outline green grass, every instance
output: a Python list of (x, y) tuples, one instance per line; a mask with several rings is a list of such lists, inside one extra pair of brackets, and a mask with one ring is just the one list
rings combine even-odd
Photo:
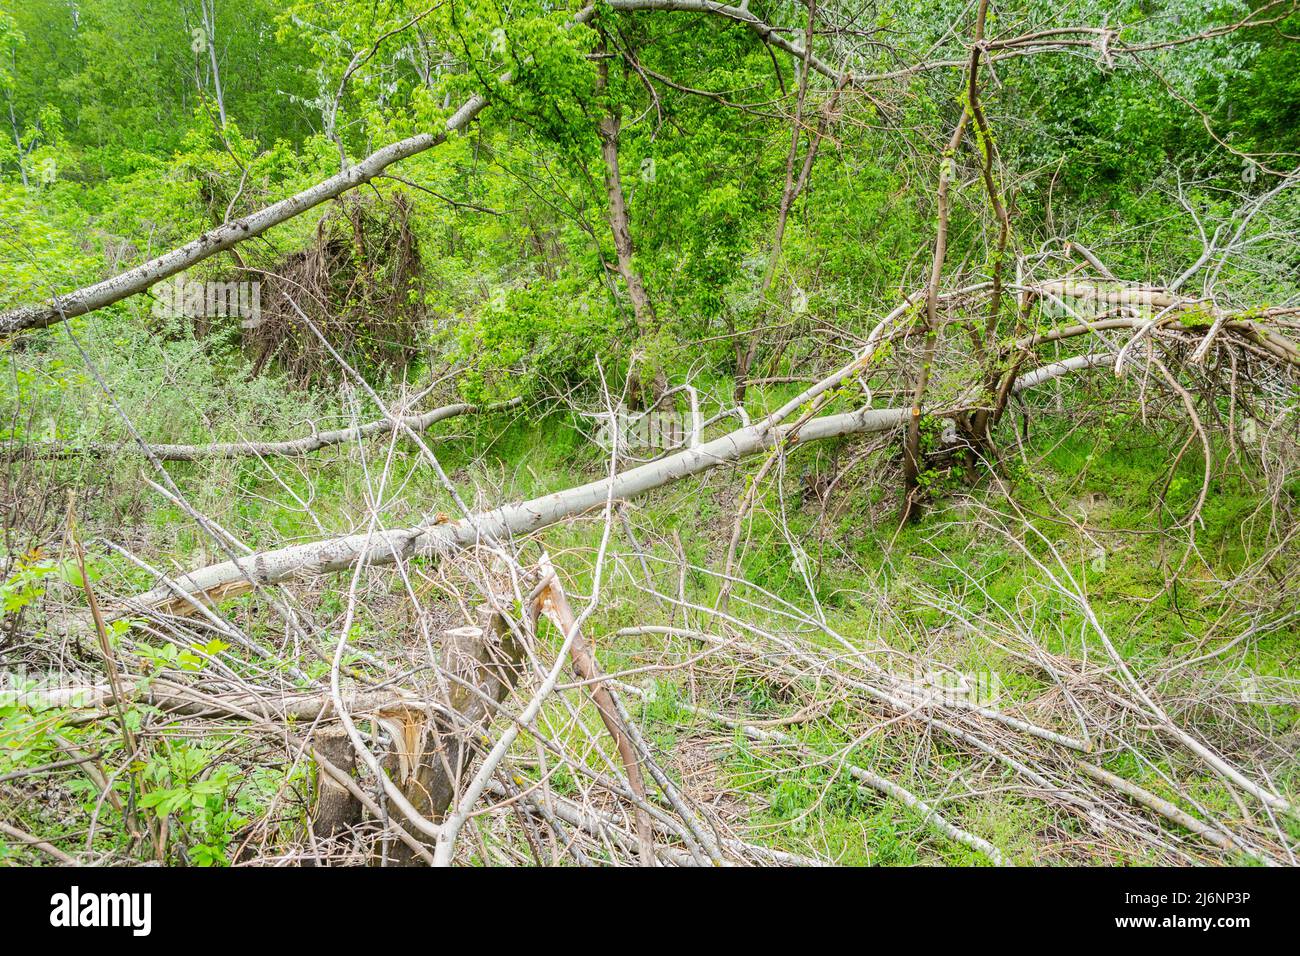
[[(1004, 540), (973, 524), (974, 509), (959, 497), (935, 502), (917, 524), (897, 528), (889, 460), (875, 459), (828, 516), (800, 499), (800, 469), (828, 459), (829, 448), (796, 450), (780, 491), (770, 483), (749, 523), (741, 571), (746, 579), (802, 609), (812, 600), (775, 516), (784, 513), (792, 539), (802, 542), (814, 570), (814, 592), (829, 626), (851, 641), (879, 641), (903, 651), (925, 651), (960, 671), (999, 673), (1006, 701), (1029, 701), (1049, 688), (1041, 674), (1028, 669), (921, 596), (957, 605), (969, 620), (1033, 603), (1034, 639), (1051, 653), (1098, 660), (1105, 654), (1075, 603), (1051, 591), (1041, 571)], [(1012, 464), (1014, 499), (1028, 513), (1052, 516), (1055, 503), (1090, 525), (1087, 536), (1060, 521), (1030, 518), (1065, 558), (1115, 644), (1138, 672), (1188, 656), (1218, 620), (1222, 580), (1237, 573), (1269, 544), (1265, 522), (1248, 520), (1260, 505), (1257, 492), (1242, 475), (1216, 476), (1195, 553), (1172, 588), (1166, 585), (1183, 554), (1165, 535), (1126, 533), (1158, 527), (1157, 496), (1167, 483), (1172, 437), (1114, 418), (1073, 430), (1038, 424), (1025, 453), (1032, 465)], [(754, 836), (772, 845), (861, 864), (984, 864), (982, 857), (935, 834), (917, 815), (833, 770), (737, 738), (719, 759), (715, 784), (737, 795)], [(195, 506), (258, 549), (356, 529), (366, 516), (367, 479), (382, 470), (387, 443), (370, 442), (364, 452), (339, 446), (297, 463), (242, 461), (167, 465), (169, 474)], [(534, 497), (604, 475), (608, 463), (567, 412), (539, 419), (495, 417), (453, 419), (431, 434), (442, 463), (463, 489), (483, 488), (482, 505)], [(145, 537), (144, 556), (172, 572), (224, 558), (182, 512), (139, 485), (148, 465), (127, 459), (102, 463), (101, 475), (76, 460), (37, 465), (44, 480), (88, 486), (97, 477), (110, 490), (85, 500), (82, 528), (121, 540)], [(649, 552), (658, 590), (677, 593), (675, 530), (691, 563), (720, 571), (736, 503), (761, 459), (753, 459), (634, 501), (631, 515)], [(681, 620), (639, 591), (640, 566), (611, 558), (605, 569), (601, 606), (588, 628), (607, 672), (692, 654), (692, 648), (664, 638), (607, 639), (619, 627)], [(954, 823), (988, 838), (1018, 863), (1052, 858), (1061, 835), (1039, 805), (996, 791), (943, 807)], [(196, 441), (259, 433), (284, 410), (255, 386), (227, 398), (230, 415), (209, 432), (197, 420), (181, 425), (150, 404), (147, 384), (122, 398), (149, 437)], [(432, 471), (405, 439), (398, 441), (382, 517), (389, 526), (409, 525), (428, 512), (454, 510)], [(602, 526), (597, 515), (543, 531), (538, 538), (560, 568), (576, 604), (589, 593)], [(655, 701), (640, 707), (646, 730), (676, 777), (671, 755), (703, 726), (673, 706), (690, 693), (684, 673), (655, 673)], [(858, 746), (848, 758), (933, 798), (930, 782), (910, 764), (915, 735), (885, 732)], [(360, 607), (353, 636), (358, 646), (378, 652), (402, 639), (399, 609), (406, 599), (399, 581), (378, 569), (371, 578), (388, 582), (384, 601)], [(1248, 664), (1256, 673), (1294, 679), (1300, 674), (1295, 626), (1261, 636), (1250, 644)], [(802, 704), (762, 681), (740, 679), (725, 700), (703, 701), (722, 711), (785, 716)], [(1199, 490), (1202, 464), (1193, 445), (1169, 483), (1165, 526), (1187, 511)], [(90, 543), (103, 589), (126, 594), (150, 586), (150, 576)], [(1104, 759), (1106, 768), (1171, 797), (1158, 771), (1187, 773), (1190, 767), (1146, 766), (1122, 753)], [(833, 755), (847, 745), (832, 715), (790, 729), (814, 752)], [(1295, 732), (1298, 715), (1290, 708), (1248, 705), (1237, 716), (1277, 734)], [(47, 400), (59, 421), (70, 421), (94, 397), (90, 385), (73, 381)], [(343, 613), (337, 585), (303, 595), (326, 629)], [(228, 604), (253, 633), (279, 643), (269, 615), (244, 612), (250, 598)], [(713, 576), (691, 571), (685, 580), (689, 600), (711, 605), (719, 587)], [(1211, 809), (1232, 815), (1236, 809), (1217, 782), (1206, 778), (1193, 794)], [(959, 774), (963, 758), (932, 741), (918, 746), (925, 762)], [(341, 409), (318, 396), (294, 417), (341, 420)], [(1006, 510), (987, 482), (967, 493)], [(756, 408), (781, 401), (788, 392), (752, 393)], [(1053, 566), (1043, 543), (1021, 535), (1033, 555)], [(785, 626), (776, 616), (745, 609), (759, 625)], [(1300, 785), (1300, 770), (1273, 781), (1293, 793)], [(589, 707), (583, 725), (597, 741), (605, 739)], [(562, 770), (550, 781), (561, 793), (576, 786)], [(1235, 665), (1231, 657), (1207, 663), (1200, 676)], [(613, 548), (629, 548), (616, 524)], [(324, 665), (308, 658), (308, 671), (322, 674)], [(577, 743), (580, 728), (569, 727), (567, 743)]]

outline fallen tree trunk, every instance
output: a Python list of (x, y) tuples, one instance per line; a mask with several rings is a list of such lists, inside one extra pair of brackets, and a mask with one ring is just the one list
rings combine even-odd
[(48, 302), (0, 313), (0, 334), (10, 334), (24, 329), (45, 328), (67, 319), (92, 312), (136, 294), (210, 257), (235, 246), (373, 179), (394, 163), (427, 150), (445, 141), (449, 133), (464, 128), (488, 103), (484, 97), (476, 96), (461, 107), (447, 122), (444, 130), (436, 134), (418, 134), (383, 148), (346, 170), (308, 189), (256, 212), (216, 227), (188, 243), (131, 269), (94, 284), (56, 297)]
[[(791, 432), (788, 428), (768, 429), (760, 422), (654, 462), (630, 469), (615, 476), (519, 503), (506, 505), (467, 519), (367, 534), (356, 534), (259, 553), (205, 567), (176, 578), (175, 583), (185, 594), (166, 584), (127, 602), (117, 612), (118, 618), (146, 608), (189, 614), (195, 597), (214, 594), (224, 598), (252, 589), (253, 584), (271, 585), (296, 577), (347, 570), (359, 561), (379, 566), (418, 556), (435, 557), (479, 543), (499, 542), (531, 533), (604, 504), (611, 495), (618, 500), (636, 497), (672, 482), (731, 463), (775, 445)], [(800, 443), (869, 432), (887, 431), (906, 422), (907, 409), (867, 410), (827, 416), (807, 422), (797, 431)]]
[(1073, 372), (1107, 365), (1115, 359), (1114, 353), (1090, 353), (1069, 358), (1040, 366), (1018, 377), (1011, 387), (1011, 391), (1017, 394), (1041, 385), (1046, 382)]
[(442, 421), (462, 415), (487, 413), (518, 407), (523, 403), (520, 397), (486, 407), (460, 403), (443, 406), (418, 415), (406, 416), (395, 422), (387, 418), (366, 423), (357, 427), (319, 432), (297, 439), (275, 442), (234, 442), (197, 445), (187, 444), (141, 444), (129, 442), (80, 444), (66, 441), (52, 441), (15, 444), (5, 449), (10, 456), (29, 455), (42, 458), (65, 458), (86, 456), (149, 455), (163, 461), (188, 461), (250, 457), (286, 457), (306, 454), (330, 446), (392, 432), (395, 428), (422, 431)]
[[(610, 497), (625, 500), (643, 495), (667, 484), (729, 464), (784, 442), (799, 444), (857, 434), (887, 431), (907, 424), (910, 408), (860, 410), (814, 418), (801, 424), (774, 427), (770, 418), (669, 456), (590, 483), (457, 520), (369, 534), (355, 534), (263, 552), (197, 569), (122, 604), (114, 613), (118, 619), (146, 609), (185, 614), (192, 612), (198, 599), (223, 599), (251, 590), (254, 585), (273, 585), (289, 579), (346, 570), (360, 561), (370, 565), (385, 565), (414, 557), (437, 557), (480, 543), (497, 543), (531, 533), (605, 504)], [(1078, 363), (1068, 360), (1029, 373), (1035, 385), (1078, 369)], [(820, 384), (804, 394), (818, 393)]]
[[(353, 534), (254, 554), (195, 570), (123, 603), (115, 612), (119, 618), (147, 609), (187, 615), (196, 609), (196, 600), (217, 600), (247, 592), (257, 585), (273, 585), (292, 578), (342, 571), (359, 563), (384, 565), (414, 557), (436, 557), (480, 543), (498, 543), (534, 532), (603, 504), (611, 497), (625, 500), (777, 446), (888, 430), (908, 424), (911, 408), (869, 409), (802, 420), (822, 406), (836, 387), (864, 371), (878, 337), (908, 313), (906, 302), (881, 321), (858, 357), (755, 424), (608, 478), (456, 520), (365, 534)], [(1104, 364), (1110, 357), (1089, 353), (1038, 367), (1019, 376), (1010, 388), (1018, 393), (1066, 374)], [(1143, 319), (1104, 319), (1065, 330), (1055, 330), (1012, 343), (1015, 349), (1028, 349), (1041, 342), (1113, 327), (1141, 328)], [(1290, 355), (1297, 348), (1287, 339), (1268, 333), (1258, 322), (1226, 321), (1224, 328), (1237, 328), (1278, 356), (1300, 364), (1300, 355)], [(1101, 292), (1083, 282), (1057, 290), (1068, 296), (1094, 297)], [(791, 425), (780, 424), (802, 408), (804, 416)]]

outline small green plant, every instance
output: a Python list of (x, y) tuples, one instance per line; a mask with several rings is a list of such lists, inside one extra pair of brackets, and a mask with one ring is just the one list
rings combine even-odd
[(228, 852), (233, 833), (248, 821), (228, 799), (232, 787), (241, 775), (235, 764), (213, 764), (219, 753), (218, 748), (182, 740), (164, 743), (144, 768), (144, 778), (149, 789), (138, 801), (139, 807), (150, 811), (159, 822), (170, 819), (178, 828), (176, 839), (178, 847), (191, 864), (201, 866), (223, 865), (229, 863)]
[[(44, 558), (40, 550), (33, 550), (15, 559), (10, 575), (0, 585), (0, 607), (6, 615), (17, 614), (36, 603), (45, 594), (48, 581), (55, 579), (79, 588), (83, 586), (82, 575), (74, 560), (56, 561)], [(91, 581), (97, 580), (98, 572), (89, 562), (87, 568)]]

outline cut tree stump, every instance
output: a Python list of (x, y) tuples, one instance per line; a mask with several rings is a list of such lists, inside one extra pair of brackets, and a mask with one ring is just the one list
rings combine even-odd
[[(416, 810), (432, 822), (441, 822), (481, 750), (481, 738), (493, 716), (490, 702), (501, 703), (517, 683), (523, 660), (522, 649), (501, 615), (485, 605), (477, 610), (481, 625), (447, 630), (442, 634), (442, 664), (447, 692), (428, 712), (400, 700), (375, 708), (371, 713), (392, 735), (394, 751), (385, 761), (385, 769)], [(318, 771), (317, 801), (314, 813), (315, 830), (323, 838), (335, 837), (361, 821), (362, 809), (357, 799)], [(347, 736), (317, 735), (316, 744), (337, 767), (355, 768), (356, 758)], [(388, 865), (409, 866), (419, 862), (414, 850), (397, 840), (388, 846)], [(431, 845), (426, 837), (404, 821), (394, 821), (423, 844)]]

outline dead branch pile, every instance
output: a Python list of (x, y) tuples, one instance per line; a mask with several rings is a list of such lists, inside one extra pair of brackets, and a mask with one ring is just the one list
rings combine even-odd
[[(346, 361), (376, 383), (398, 376), (417, 357), (425, 328), (426, 314), (423, 302), (423, 278), (418, 243), (408, 221), (409, 201), (400, 191), (383, 200), (364, 195), (339, 198), (334, 209), (320, 220), (313, 243), (306, 249), (292, 253), (265, 271), (261, 321), (244, 332), (244, 345), (252, 359), (254, 376), (272, 362), (292, 381), (304, 387), (338, 381), (338, 366), (306, 323), (310, 321)], [(305, 320), (289, 302), (293, 301), (307, 315)]]

